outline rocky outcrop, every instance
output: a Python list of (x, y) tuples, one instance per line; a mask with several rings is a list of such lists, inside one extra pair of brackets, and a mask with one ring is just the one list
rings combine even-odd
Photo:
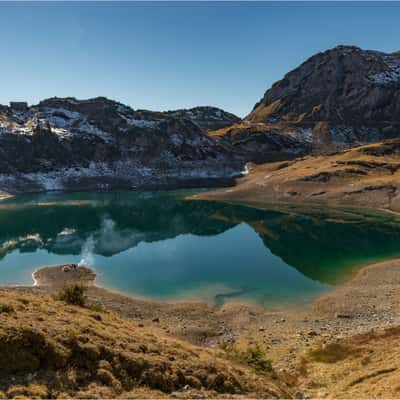
[(210, 135), (216, 139), (219, 144), (236, 157), (244, 162), (249, 162), (262, 163), (292, 159), (306, 154), (311, 151), (311, 147), (308, 141), (300, 139), (289, 133), (283, 133), (279, 130), (263, 124), (252, 124), (244, 122), (245, 123), (238, 124), (216, 131), (210, 132)]
[(174, 111), (169, 111), (168, 114), (178, 118), (183, 118), (188, 119), (195, 124), (201, 129), (206, 131), (219, 129), (236, 123), (240, 123), (241, 119), (235, 115), (227, 112), (221, 109), (214, 107), (206, 106), (201, 107), (197, 107), (189, 109), (182, 109)]
[(339, 46), (325, 52), (316, 54), (271, 87), (245, 120), (251, 123), (261, 123), (285, 133), (290, 132), (299, 139), (312, 144), (315, 150), (344, 148), (400, 136), (400, 58), (398, 53), (388, 54), (376, 51), (365, 50), (352, 46)]
[(142, 110), (136, 111), (120, 103), (101, 97), (87, 100), (78, 100), (74, 98), (53, 98), (45, 100), (23, 111), (4, 106), (0, 108), (0, 190), (10, 192), (53, 190), (106, 189), (117, 188), (164, 188), (218, 185), (230, 182), (243, 168), (242, 164), (211, 138), (198, 125), (183, 116)]

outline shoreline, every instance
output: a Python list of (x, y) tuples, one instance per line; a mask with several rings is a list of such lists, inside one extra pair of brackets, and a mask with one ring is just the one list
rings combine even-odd
[[(246, 199), (234, 199), (213, 197), (212, 195), (219, 192), (212, 190), (208, 192), (195, 194), (187, 197), (185, 199), (194, 201), (216, 202), (234, 205), (240, 205), (246, 207), (262, 210), (279, 210), (287, 212), (292, 212), (296, 210), (301, 211), (314, 213), (316, 210), (327, 209), (344, 213), (353, 212), (357, 214), (364, 214), (373, 213), (388, 214), (392, 216), (400, 217), (400, 211), (396, 211), (388, 208), (381, 207), (359, 206), (355, 206), (340, 204), (333, 202), (316, 202), (312, 203), (302, 202), (265, 201), (261, 201)], [(211, 193), (210, 197), (206, 196)], [(224, 191), (224, 188), (219, 189)]]
[[(145, 325), (156, 325), (162, 332), (188, 341), (197, 345), (214, 347), (240, 339), (257, 340), (261, 337), (272, 336), (279, 339), (273, 345), (276, 350), (280, 347), (277, 342), (297, 342), (292, 336), (308, 334), (304, 332), (317, 332), (316, 338), (328, 337), (324, 327), (329, 326), (329, 338), (335, 338), (335, 334), (346, 335), (358, 334), (373, 329), (378, 329), (383, 326), (400, 325), (400, 300), (396, 295), (396, 288), (400, 288), (400, 258), (366, 264), (351, 275), (351, 277), (331, 290), (322, 294), (298, 307), (285, 304), (279, 307), (263, 307), (257, 304), (237, 301), (228, 301), (217, 307), (201, 300), (163, 301), (153, 300), (115, 291), (95, 284), (96, 272), (86, 267), (73, 267), (69, 264), (65, 265), (40, 268), (31, 275), (35, 283), (31, 286), (9, 286), (4, 289), (29, 290), (49, 294), (59, 291), (67, 284), (82, 283), (87, 287), (87, 301), (126, 317), (138, 320)], [(306, 339), (309, 343), (314, 337)], [(67, 272), (63, 271), (67, 266)]]
[[(224, 302), (219, 305), (215, 305), (202, 299), (178, 299), (162, 300), (154, 299), (121, 291), (96, 283), (97, 274), (95, 269), (88, 266), (80, 266), (76, 264), (70, 264), (54, 265), (41, 267), (32, 272), (32, 285), (6, 285), (2, 287), (16, 288), (20, 287), (45, 288), (50, 291), (61, 290), (65, 285), (72, 284), (82, 284), (89, 288), (95, 288), (109, 293), (116, 296), (129, 298), (131, 300), (150, 303), (159, 303), (167, 305), (176, 305), (195, 304), (200, 303), (216, 309), (220, 308), (224, 305), (233, 303), (248, 307), (263, 308), (278, 312), (296, 310), (299, 308), (310, 307), (320, 299), (334, 293), (342, 288), (358, 282), (360, 278), (370, 269), (379, 269), (390, 263), (398, 263), (400, 269), (400, 255), (393, 257), (389, 256), (379, 261), (372, 261), (361, 264), (356, 264), (352, 267), (347, 275), (336, 285), (326, 292), (318, 295), (309, 300), (303, 302), (299, 305), (287, 303), (283, 303), (282, 307), (269, 306), (265, 307), (254, 302), (248, 301), (235, 300)], [(69, 272), (68, 277), (64, 274)], [(41, 273), (41, 277), (36, 275)]]
[(241, 185), (240, 179), (251, 173), (247, 172), (235, 178), (235, 182), (229, 186), (225, 186), (187, 187), (177, 187), (165, 188), (163, 187), (155, 189), (147, 188), (126, 190), (128, 189), (93, 190), (49, 190), (33, 192), (28, 191), (14, 194), (0, 191), (0, 201), (24, 195), (57, 194), (84, 193), (109, 192), (149, 192), (147, 191), (161, 192), (186, 191), (199, 190), (199, 193), (184, 196), (184, 200), (190, 200), (220, 202), (235, 205), (240, 205), (252, 208), (261, 209), (280, 209), (288, 211), (294, 208), (307, 210), (310, 209), (328, 208), (338, 211), (354, 211), (361, 210), (367, 213), (377, 212), (400, 217), (400, 212), (387, 207), (358, 205), (354, 206), (346, 204), (341, 204), (335, 201), (315, 201), (309, 202), (301, 201), (297, 201), (265, 200), (267, 201), (253, 200), (248, 197), (235, 199), (223, 195), (224, 193), (237, 188)]

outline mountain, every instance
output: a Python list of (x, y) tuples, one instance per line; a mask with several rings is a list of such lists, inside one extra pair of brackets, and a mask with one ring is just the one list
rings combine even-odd
[(389, 54), (350, 46), (339, 46), (313, 56), (272, 86), (244, 120), (219, 108), (201, 107), (162, 112), (135, 110), (123, 104), (101, 97), (85, 100), (70, 98), (50, 98), (30, 107), (23, 103), (12, 103), (8, 106), (0, 106), (0, 191), (15, 192), (54, 190), (94, 190), (118, 188), (142, 188), (152, 189), (224, 185), (233, 183), (233, 178), (240, 175), (246, 162), (262, 163), (293, 159), (315, 153), (326, 153), (400, 136), (400, 59), (399, 52)]
[(128, 188), (163, 188), (220, 185), (230, 181), (242, 171), (243, 164), (205, 133), (203, 126), (219, 126), (226, 119), (224, 111), (213, 108), (201, 108), (187, 111), (181, 110), (174, 112), (155, 112), (143, 110), (134, 110), (127, 106), (103, 97), (84, 100), (78, 100), (74, 98), (52, 98), (41, 101), (38, 105), (28, 107), (23, 103), (13, 103), (9, 106), (0, 106), (0, 190), (8, 192), (56, 190), (70, 190)]
[[(243, 146), (237, 146), (237, 141), (253, 144), (251, 150), (246, 156), (248, 161), (268, 161), (269, 155), (265, 152), (275, 153), (274, 146), (270, 152), (271, 142), (276, 142), (276, 135), (284, 136), (281, 142), (287, 142), (289, 137), (296, 141), (295, 146), (302, 151), (309, 149), (314, 152), (331, 151), (400, 136), (400, 52), (390, 54), (377, 51), (365, 50), (352, 46), (339, 46), (313, 56), (272, 86), (240, 125), (221, 130), (211, 134), (219, 137), (220, 141), (234, 150), (238, 147), (243, 151)], [(257, 142), (260, 150), (255, 157), (253, 149), (257, 150)]]

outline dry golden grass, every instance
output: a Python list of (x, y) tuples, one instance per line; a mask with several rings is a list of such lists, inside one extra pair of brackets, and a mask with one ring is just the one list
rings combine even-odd
[(225, 351), (199, 348), (178, 340), (163, 336), (150, 329), (108, 312), (96, 312), (88, 308), (70, 305), (46, 295), (10, 290), (1, 290), (0, 325), (0, 397), (58, 398), (167, 397), (172, 393), (182, 397), (210, 397), (227, 396), (288, 397), (284, 383), (274, 381), (274, 377), (265, 373), (259, 374), (254, 366), (227, 360)]
[(304, 377), (303, 386), (308, 388), (308, 396), (313, 397), (348, 398), (399, 398), (400, 394), (400, 352), (399, 348), (400, 328), (392, 328), (378, 332), (372, 332), (344, 339), (339, 342), (321, 346), (309, 352), (303, 357), (301, 366)]
[(363, 146), (332, 154), (305, 157), (288, 162), (271, 163), (255, 166), (250, 166), (250, 174), (238, 180), (238, 185), (233, 188), (200, 194), (194, 198), (228, 200), (250, 202), (278, 202), (311, 204), (315, 203), (390, 209), (396, 211), (400, 211), (400, 198), (398, 194), (400, 179), (400, 139)]

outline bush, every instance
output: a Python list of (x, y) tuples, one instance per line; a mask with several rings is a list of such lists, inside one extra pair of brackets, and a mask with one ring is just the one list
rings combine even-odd
[(267, 359), (264, 351), (259, 344), (253, 345), (255, 346), (250, 346), (243, 350), (234, 345), (230, 345), (225, 348), (226, 353), (229, 358), (239, 363), (248, 365), (254, 369), (258, 372), (272, 372), (272, 365), (271, 360)]
[(86, 299), (85, 298), (85, 292), (87, 289), (87, 287), (83, 285), (79, 284), (72, 284), (74, 285), (66, 286), (64, 287), (61, 292), (58, 293), (57, 298), (57, 299), (65, 302), (70, 305), (75, 305), (83, 307), (85, 304)]
[(12, 305), (4, 304), (0, 304), (0, 313), (10, 313), (14, 312), (14, 307)]
[(357, 349), (353, 349), (345, 345), (338, 343), (331, 343), (326, 345), (325, 345), (309, 352), (309, 358), (313, 361), (325, 363), (334, 363), (345, 359), (349, 356), (353, 354), (357, 353)]

